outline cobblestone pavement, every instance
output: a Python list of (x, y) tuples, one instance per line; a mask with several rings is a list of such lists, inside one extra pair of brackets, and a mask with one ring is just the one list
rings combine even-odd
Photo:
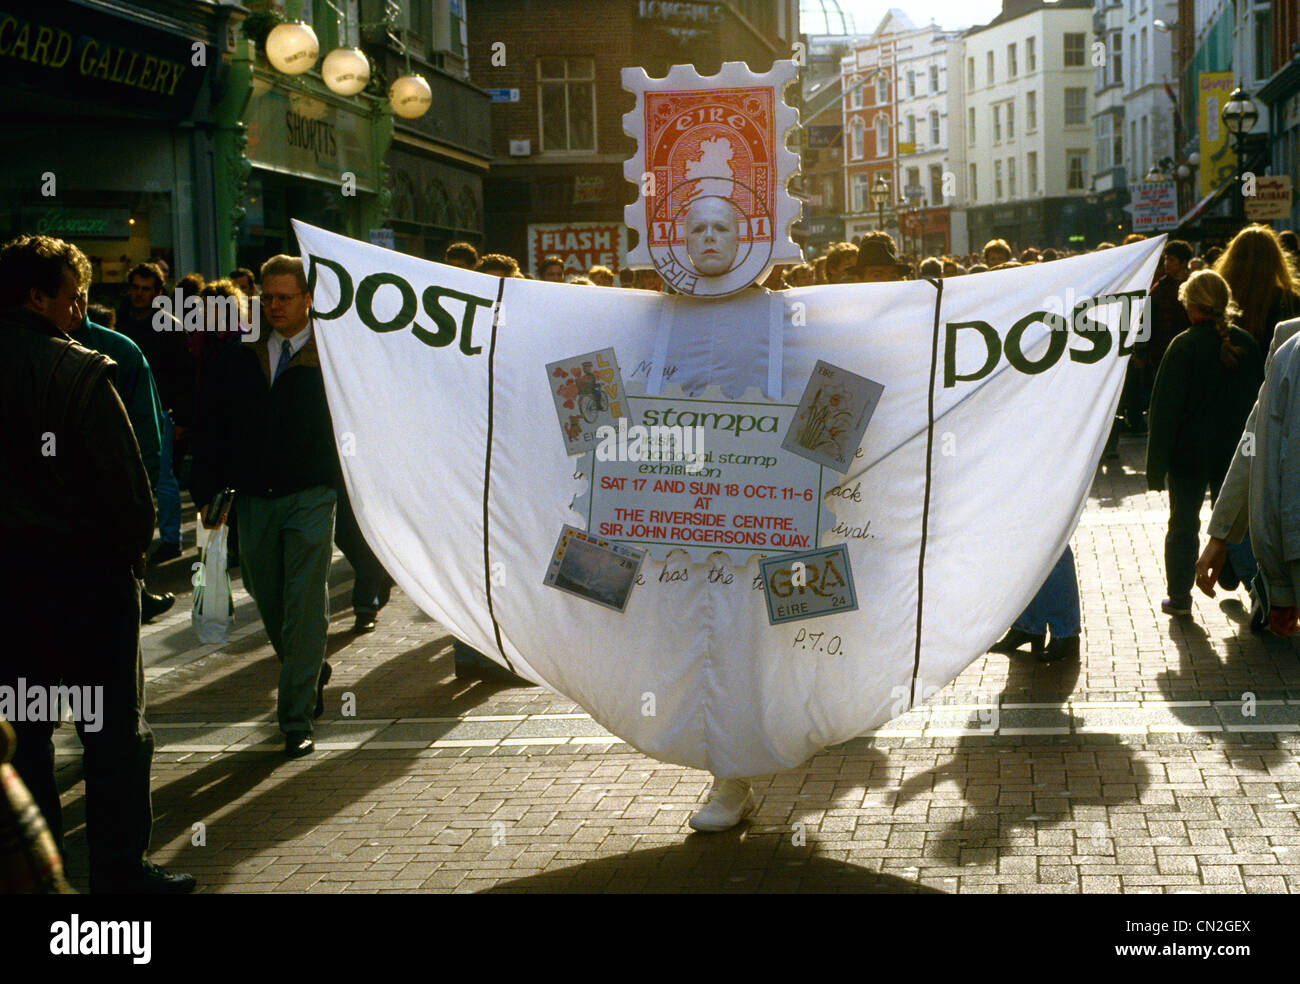
[[(313, 757), (287, 762), (275, 721), (276, 662), (249, 597), (237, 586), (236, 630), (223, 646), (196, 646), (188, 615), (191, 550), (150, 577), (151, 588), (178, 591), (177, 609), (144, 630), (151, 721), (155, 729), (153, 857), (196, 875), (204, 892), (614, 891), (1095, 892), (1300, 892), (1300, 661), (1292, 644), (1249, 632), (1244, 590), (1212, 600), (1197, 595), (1192, 619), (1162, 616), (1165, 496), (1146, 492), (1140, 441), (1125, 439), (1120, 462), (1104, 462), (1074, 539), (1082, 598), (1085, 652), (1079, 664), (1050, 666), (993, 655), (979, 659), (924, 707), (817, 757), (799, 769), (754, 781), (760, 805), (752, 821), (725, 835), (693, 835), (684, 824), (709, 787), (707, 774), (649, 760), (604, 731), (573, 703), (541, 690), (455, 679), (449, 636), (397, 591), (373, 635), (352, 637), (348, 564), (336, 554), (329, 650), (334, 671)], [(72, 881), (85, 888), (84, 792), (76, 734), (64, 726), (56, 736)]]

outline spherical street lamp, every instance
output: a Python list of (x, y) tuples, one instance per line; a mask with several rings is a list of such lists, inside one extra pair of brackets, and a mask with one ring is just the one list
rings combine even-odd
[(878, 174), (869, 192), (870, 201), (877, 207), (879, 215), (879, 228), (884, 230), (884, 210), (886, 206), (892, 199), (892, 188), (886, 175), (882, 172)]
[(324, 82), (330, 90), (341, 96), (352, 96), (362, 91), (368, 83), (370, 76), (370, 64), (364, 53), (356, 48), (338, 48), (328, 54), (322, 63), (321, 71)]
[[(1249, 95), (1238, 86), (1231, 95), (1221, 111), (1221, 119), (1234, 140), (1237, 163), (1236, 185), (1239, 192), (1242, 187), (1244, 174), (1247, 163), (1245, 155), (1246, 145), (1246, 134), (1252, 129), (1259, 116), (1258, 108)], [(1245, 217), (1245, 198), (1238, 194), (1234, 194), (1235, 210), (1239, 218)]]
[(316, 35), (310, 26), (301, 22), (285, 22), (276, 25), (267, 35), (265, 45), (268, 60), (275, 69), (287, 75), (300, 75), (310, 70), (315, 64), (319, 54), (319, 45)]
[(1221, 119), (1230, 133), (1237, 137), (1252, 130), (1259, 116), (1258, 108), (1249, 95), (1239, 86), (1231, 95), (1221, 111)]
[(398, 77), (390, 87), (389, 98), (393, 111), (399, 116), (406, 119), (414, 119), (420, 117), (431, 107), (433, 99), (430, 86), (421, 76), (414, 74)]

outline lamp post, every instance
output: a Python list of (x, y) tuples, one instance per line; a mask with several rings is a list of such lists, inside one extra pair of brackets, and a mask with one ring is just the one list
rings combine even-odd
[(886, 175), (882, 172), (878, 175), (869, 192), (869, 197), (878, 210), (878, 218), (879, 228), (883, 231), (885, 227), (885, 207), (892, 198), (892, 188)]
[(1238, 218), (1245, 219), (1244, 198), (1241, 193), (1245, 163), (1245, 135), (1252, 130), (1259, 115), (1258, 108), (1249, 95), (1241, 87), (1237, 87), (1223, 107), (1221, 114), (1222, 121), (1234, 139), (1237, 161), (1237, 190), (1234, 209)]

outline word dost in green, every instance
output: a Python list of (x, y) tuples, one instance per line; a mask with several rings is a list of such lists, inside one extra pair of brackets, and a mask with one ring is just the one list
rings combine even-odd
[[(324, 321), (338, 319), (355, 305), (357, 316), (370, 330), (381, 333), (410, 329), (415, 338), (432, 347), (447, 347), (459, 338), (459, 349), (464, 355), (473, 356), (482, 352), (482, 346), (473, 344), (474, 317), (479, 308), (491, 308), (494, 300), (435, 285), (427, 286), (420, 295), (410, 283), (395, 274), (383, 272), (369, 274), (354, 286), (352, 276), (339, 262), (308, 254), (308, 293), (314, 293), (318, 267), (328, 268), (338, 281), (338, 304), (329, 311), (313, 308), (314, 317)], [(374, 312), (374, 301), (377, 293), (384, 288), (396, 289), (402, 302), (396, 313), (382, 321)], [(465, 304), (459, 319), (442, 304), (447, 299)], [(417, 322), (421, 310), (433, 325), (432, 330)]]
[[(1011, 368), (1028, 375), (1042, 373), (1053, 366), (1068, 352), (1071, 361), (1083, 364), (1097, 363), (1113, 351), (1118, 358), (1128, 355), (1134, 350), (1131, 342), (1145, 340), (1146, 334), (1132, 335), (1133, 324), (1142, 317), (1146, 293), (1142, 290), (1081, 299), (1067, 315), (1059, 311), (1034, 311), (1018, 319), (1002, 337), (990, 323), (980, 320), (947, 323), (944, 359), (944, 388), (951, 388), (958, 383), (980, 380), (994, 371), (1004, 356)], [(984, 362), (969, 372), (958, 372), (957, 359), (958, 335), (964, 331), (977, 333), (984, 345)], [(1025, 354), (1023, 343), (1025, 332), (1036, 323), (1049, 328), (1047, 350), (1032, 361)], [(1119, 309), (1115, 328), (1091, 316), (1100, 308), (1113, 305)], [(1084, 345), (1069, 345), (1072, 337)], [(1146, 325), (1142, 325), (1142, 333), (1148, 330)]]

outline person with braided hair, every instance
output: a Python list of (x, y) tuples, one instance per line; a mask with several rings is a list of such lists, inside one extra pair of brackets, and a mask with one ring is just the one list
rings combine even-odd
[(1178, 297), (1186, 309), (1191, 326), (1172, 339), (1161, 361), (1152, 391), (1147, 454), (1147, 481), (1151, 491), (1169, 491), (1170, 517), (1165, 543), (1167, 598), (1161, 602), (1162, 611), (1171, 615), (1190, 615), (1198, 545), (1201, 505), (1207, 488), (1214, 503), (1263, 379), (1263, 359), (1259, 347), (1250, 334), (1235, 325), (1240, 314), (1226, 280), (1211, 269), (1194, 272), (1181, 286)]

